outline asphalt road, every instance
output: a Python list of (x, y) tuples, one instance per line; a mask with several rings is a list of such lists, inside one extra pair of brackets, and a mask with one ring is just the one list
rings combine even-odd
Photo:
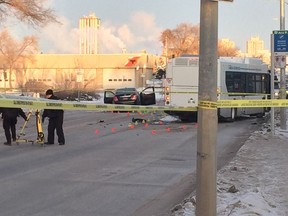
[[(158, 120), (159, 116), (155, 114), (142, 116), (138, 114), (85, 112), (65, 111), (64, 129), (66, 140), (66, 145), (60, 146), (56, 144), (51, 146), (42, 146), (38, 144), (22, 143), (9, 146), (0, 145), (0, 216), (122, 216), (135, 215), (139, 216), (160, 215), (167, 215), (172, 206), (191, 193), (195, 184), (197, 132), (197, 125), (193, 123), (186, 124), (180, 123), (161, 124)], [(218, 166), (225, 164), (237, 151), (253, 129), (257, 126), (255, 118), (231, 123), (219, 123), (218, 146)], [(36, 139), (35, 117), (33, 116), (25, 129), (27, 139)], [(150, 120), (148, 125), (142, 123), (130, 125), (133, 116), (137, 118), (144, 118)], [(3, 142), (5, 141), (3, 129), (1, 129), (0, 137)], [(19, 118), (18, 128), (23, 124), (23, 120)], [(48, 121), (46, 119), (44, 126), (45, 135)]]

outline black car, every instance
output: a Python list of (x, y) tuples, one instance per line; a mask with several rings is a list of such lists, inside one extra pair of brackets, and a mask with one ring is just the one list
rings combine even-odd
[(110, 90), (106, 90), (104, 93), (104, 103), (107, 104), (117, 104), (136, 105), (151, 105), (156, 104), (155, 90), (154, 87), (150, 87), (146, 88), (142, 91), (139, 93), (136, 88), (121, 88), (117, 89), (114, 91)]

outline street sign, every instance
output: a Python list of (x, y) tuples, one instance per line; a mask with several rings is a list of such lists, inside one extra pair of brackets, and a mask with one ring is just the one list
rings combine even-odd
[(76, 77), (76, 82), (82, 82), (83, 80), (83, 75), (81, 74), (77, 74)]
[(81, 69), (77, 69), (75, 70), (76, 74), (76, 82), (83, 82), (83, 73)]
[(275, 68), (285, 68), (286, 66), (286, 55), (276, 55), (274, 60), (274, 64)]
[(287, 55), (288, 53), (288, 31), (273, 31), (274, 45), (274, 50), (275, 54), (283, 55)]

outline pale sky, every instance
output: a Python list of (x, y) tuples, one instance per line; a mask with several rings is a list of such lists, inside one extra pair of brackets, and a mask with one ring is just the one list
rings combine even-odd
[[(37, 32), (32, 31), (31, 27), (23, 26), (18, 23), (13, 25), (13, 33), (20, 36), (26, 35), (37, 34), (40, 42), (40, 48), (43, 53), (78, 53), (78, 19), (93, 13), (102, 20), (103, 43), (101, 44), (103, 52), (110, 53), (120, 53), (124, 46), (128, 52), (138, 52), (144, 49), (153, 54), (161, 54), (162, 49), (159, 39), (161, 32), (167, 28), (174, 29), (178, 24), (183, 23), (199, 24), (200, 20), (200, 0), (144, 0), (140, 1), (130, 0), (49, 0), (49, 4), (54, 9), (63, 26), (53, 24)], [(219, 2), (219, 39), (224, 38), (228, 38), (236, 43), (236, 45), (242, 52), (246, 52), (246, 41), (253, 36), (258, 36), (264, 40), (266, 50), (270, 48), (270, 35), (273, 30), (279, 30), (280, 26), (280, 0), (234, 0), (234, 2)]]

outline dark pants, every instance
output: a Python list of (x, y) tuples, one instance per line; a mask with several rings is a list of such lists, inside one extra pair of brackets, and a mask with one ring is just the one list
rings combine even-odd
[(65, 141), (63, 129), (63, 115), (60, 115), (62, 116), (51, 118), (49, 119), (48, 130), (48, 143), (54, 143), (55, 132), (55, 128), (58, 138), (58, 143), (62, 143), (65, 144)]
[[(11, 135), (12, 133), (12, 138), (15, 142), (16, 138), (16, 129), (17, 117), (15, 118), (4, 118), (3, 121), (3, 126), (5, 133), (6, 139), (8, 143), (11, 143)], [(11, 134), (10, 132), (11, 129)]]

